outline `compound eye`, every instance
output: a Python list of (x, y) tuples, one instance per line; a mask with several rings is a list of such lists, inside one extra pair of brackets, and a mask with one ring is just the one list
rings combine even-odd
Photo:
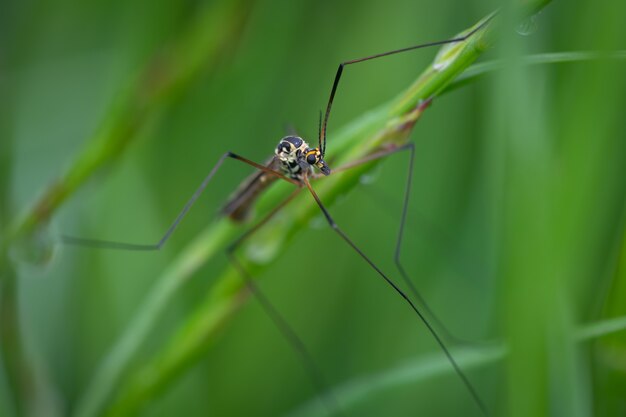
[(315, 154), (313, 153), (311, 153), (307, 155), (306, 160), (308, 164), (313, 165), (317, 163), (317, 158)]
[(287, 153), (290, 151), (290, 147), (287, 143), (283, 142), (282, 142), (277, 146), (277, 150), (279, 153), (282, 152)]

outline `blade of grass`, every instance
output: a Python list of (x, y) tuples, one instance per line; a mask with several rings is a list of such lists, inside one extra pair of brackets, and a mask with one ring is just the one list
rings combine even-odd
[[(551, 249), (555, 244), (551, 228), (554, 205), (550, 172), (551, 148), (546, 123), (546, 109), (539, 100), (533, 101), (532, 86), (541, 85), (543, 75), (520, 65), (527, 47), (513, 31), (505, 32), (498, 52), (504, 62), (504, 68), (492, 81), (493, 98), (489, 119), (489, 149), (494, 150), (490, 175), (502, 181), (494, 192), (494, 210), (499, 216), (493, 220), (495, 242), (499, 249), (498, 274), (501, 289), (499, 318), (509, 347), (509, 355), (505, 365), (505, 381), (506, 403), (503, 412), (512, 417), (530, 416), (546, 416), (548, 396), (550, 385), (548, 367), (554, 364), (548, 347), (560, 347), (567, 351), (568, 346), (563, 342), (567, 315), (559, 306), (559, 287), (554, 272), (548, 268)], [(520, 17), (510, 12), (502, 16), (510, 25)], [(565, 368), (565, 354), (559, 359), (561, 368)], [(533, 308), (528, 308), (531, 299)]]
[(141, 129), (159, 115), (159, 111), (192, 85), (193, 81), (217, 62), (222, 55), (232, 52), (233, 46), (237, 41), (249, 10), (243, 1), (221, 1), (206, 7), (179, 37), (171, 41), (169, 45), (156, 53), (139, 73), (119, 95), (119, 99), (114, 103), (94, 136), (89, 140), (68, 171), (47, 188), (41, 197), (18, 219), (11, 224), (0, 246), (7, 249), (15, 241), (26, 237), (40, 227), (44, 226), (55, 211), (97, 172), (117, 160), (137, 136)]
[[(17, 376), (11, 378), (12, 389), (16, 390), (21, 374), (24, 378), (27, 372), (11, 369), (22, 363), (23, 352), (19, 343), (16, 291), (17, 278), (11, 269), (7, 254), (12, 244), (27, 238), (44, 226), (55, 211), (95, 174), (119, 159), (145, 126), (152, 123), (161, 114), (161, 110), (193, 85), (194, 81), (218, 62), (220, 57), (233, 51), (245, 23), (249, 4), (242, 1), (222, 1), (203, 8), (185, 30), (154, 55), (123, 90), (105, 117), (97, 131), (74, 161), (69, 170), (47, 188), (39, 199), (19, 218), (9, 222), (8, 217), (2, 220), (3, 232), (0, 241), (0, 266), (2, 322), (0, 340), (8, 374)], [(7, 216), (8, 211), (2, 207), (2, 215)], [(8, 170), (9, 164), (2, 164)], [(3, 203), (10, 200), (2, 198)], [(25, 401), (16, 401), (19, 405)], [(10, 177), (2, 176), (3, 180)]]
[[(577, 51), (573, 52), (563, 52), (538, 54), (521, 57), (520, 65), (542, 65), (562, 63), (569, 63), (608, 59), (613, 60), (621, 60), (626, 59), (626, 51), (605, 52), (591, 51)], [(498, 70), (502, 70), (504, 64), (502, 60), (492, 60), (473, 65), (466, 70), (451, 83), (447, 86), (443, 92), (448, 93)]]
[[(619, 111), (623, 90), (623, 80), (614, 62), (596, 60), (561, 72), (558, 94), (542, 94), (547, 75), (539, 68), (523, 68), (520, 64), (525, 47), (510, 33), (502, 53), (506, 67), (493, 86), (496, 101), (489, 116), (493, 129), (490, 147), (497, 150), (492, 176), (501, 180), (495, 201), (502, 202), (495, 210), (502, 217), (494, 222), (498, 231), (499, 277), (502, 281), (501, 326), (506, 330), (510, 352), (507, 362), (506, 414), (512, 416), (542, 416), (553, 415), (586, 416), (593, 415), (592, 391), (588, 376), (590, 364), (583, 353), (570, 343), (573, 318), (583, 314), (590, 295), (598, 286), (598, 279), (608, 278), (603, 269), (613, 240), (606, 237), (615, 233), (615, 211), (622, 208), (625, 187), (614, 178), (623, 178), (623, 146), (623, 141), (618, 140), (621, 130)], [(585, 8), (584, 21), (594, 27), (593, 34), (578, 32), (577, 44), (591, 41), (600, 51), (620, 48), (618, 33), (623, 30), (610, 6), (605, 10), (591, 5)], [(603, 103), (599, 107), (588, 103)]]
[[(485, 50), (490, 42), (490, 26), (485, 26), (467, 41), (446, 49), (409, 89), (387, 104), (364, 115), (333, 136), (329, 144), (333, 154), (343, 156), (332, 161), (335, 165), (347, 160), (352, 160), (372, 152), (385, 144), (406, 142), (410, 128), (419, 115), (411, 111), (419, 101), (440, 92)], [(214, 320), (217, 316), (222, 321), (230, 318), (246, 294), (241, 280), (229, 267), (202, 304), (158, 355), (126, 380), (108, 410), (108, 415), (124, 416), (134, 414), (148, 400), (174, 380), (176, 376), (206, 350), (213, 340), (217, 329), (225, 323)], [(280, 248), (317, 214), (317, 208), (304, 196), (297, 200), (261, 234), (255, 236), (246, 248), (263, 247), (264, 259), (255, 258), (256, 262), (246, 262), (254, 275), (264, 268), (263, 264), (275, 259)], [(176, 288), (169, 286), (170, 294), (155, 296), (161, 289), (148, 296), (148, 308), (140, 307), (136, 316), (103, 363), (121, 371), (128, 368), (131, 360), (137, 353), (138, 343), (133, 344), (131, 350), (127, 341), (138, 329), (142, 334), (157, 322), (157, 315)], [(186, 259), (193, 254), (199, 256), (194, 262), (199, 265), (215, 252), (216, 247), (224, 247), (235, 235), (235, 230), (226, 225), (227, 220), (223, 219), (216, 222), (184, 251), (179, 259)], [(325, 203), (329, 205), (340, 195), (346, 192), (356, 184), (363, 173), (372, 168), (372, 164), (358, 169), (331, 177), (316, 186)], [(259, 201), (260, 213), (272, 207), (290, 190), (283, 184), (277, 184)], [(196, 270), (181, 267), (182, 263), (178, 261), (157, 281), (175, 280), (179, 285)], [(112, 388), (92, 385), (98, 392), (92, 396), (102, 402)], [(152, 301), (158, 299), (161, 306), (157, 309)], [(156, 288), (163, 288), (164, 284), (157, 284)], [(548, 2), (541, 1), (541, 7)]]
[(131, 321), (127, 329), (107, 356), (100, 364), (96, 372), (79, 401), (74, 415), (83, 417), (99, 415), (101, 410), (119, 382), (124, 370), (129, 364), (142, 343), (153, 328), (158, 317), (172, 295), (184, 282), (194, 272), (210, 257), (223, 246), (224, 242), (232, 235), (232, 226), (226, 222), (222, 222), (206, 230), (168, 267), (152, 289), (138, 312)]
[[(563, 288), (570, 293), (578, 309), (575, 313), (588, 315), (597, 295), (607, 296), (602, 290), (615, 278), (613, 274), (615, 250), (623, 234), (622, 223), (626, 196), (624, 182), (626, 175), (624, 160), (626, 153), (626, 143), (623, 139), (623, 113), (626, 84), (623, 77), (624, 64), (604, 60), (574, 67), (560, 79), (563, 91), (554, 107), (561, 117), (554, 123), (559, 153), (559, 169), (562, 174), (558, 180), (558, 201), (560, 214), (555, 220), (555, 231), (561, 238), (554, 250), (556, 272), (562, 275)], [(622, 48), (626, 32), (620, 20), (626, 10), (623, 5), (591, 5), (583, 2), (577, 10), (580, 23), (594, 30), (577, 31), (572, 40), (577, 44), (590, 43), (603, 52)], [(604, 387), (601, 376), (609, 367), (603, 367), (604, 347), (610, 344), (611, 340), (604, 340), (595, 351), (593, 367), (584, 363), (583, 376), (571, 381), (558, 376), (560, 382), (581, 384), (585, 390), (571, 393), (576, 399), (582, 397), (587, 401), (586, 415), (613, 415), (623, 409), (622, 392), (618, 394), (619, 400), (608, 408), (618, 406), (611, 411), (604, 407), (612, 402), (612, 390), (623, 383), (621, 372), (614, 372), (619, 377)], [(624, 300), (623, 294), (613, 287), (610, 296)], [(589, 387), (589, 375), (593, 372), (594, 387)], [(624, 313), (612, 310), (615, 315)]]
[[(341, 400), (342, 406), (348, 409), (368, 400), (373, 395), (405, 385), (428, 381), (434, 378), (449, 375), (453, 372), (446, 360), (441, 355), (431, 354), (404, 361), (399, 365), (381, 372), (352, 379), (333, 388), (332, 392)], [(494, 364), (505, 359), (509, 353), (508, 348), (502, 343), (495, 343), (490, 346), (478, 348), (466, 348), (454, 349), (452, 353), (462, 368), (469, 370)], [(582, 343), (590, 341), (597, 338), (626, 330), (626, 315), (583, 326), (576, 330), (573, 342)], [(319, 402), (314, 399), (285, 414), (289, 417), (304, 417), (327, 416), (327, 410), (320, 406)]]
[[(33, 385), (34, 370), (30, 363), (25, 358), (17, 306), (18, 293), (16, 271), (9, 259), (8, 253), (0, 248), (0, 361), (0, 400), (0, 414), (20, 416), (25, 414), (25, 400), (30, 396)], [(12, 105), (15, 101), (14, 90), (6, 77), (0, 77), (0, 93), (4, 99), (0, 104), (0, 161), (0, 233), (4, 235), (8, 226), (12, 208), (10, 204), (12, 168), (12, 159), (14, 144), (13, 124), (15, 119), (14, 109)]]

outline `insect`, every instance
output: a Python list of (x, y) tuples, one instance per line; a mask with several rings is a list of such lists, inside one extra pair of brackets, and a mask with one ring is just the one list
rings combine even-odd
[[(295, 186), (294, 192), (230, 245), (227, 250), (228, 258), (239, 272), (266, 312), (300, 356), (313, 382), (321, 393), (326, 392), (327, 386), (311, 354), (284, 317), (259, 288), (237, 256), (237, 251), (246, 240), (265, 225), (301, 192), (309, 193), (313, 203), (317, 205), (331, 229), (405, 302), (434, 338), (462, 383), (479, 408), (487, 415), (487, 410), (473, 385), (451, 355), (445, 342), (428, 317), (433, 313), (423, 314), (423, 310), (429, 310), (405, 272), (399, 259), (401, 241), (407, 214), (415, 149), (412, 143), (382, 148), (365, 157), (338, 167), (332, 167), (327, 162), (327, 128), (333, 104), (343, 72), (346, 66), (427, 47), (453, 44), (465, 41), (487, 25), (490, 18), (460, 37), (419, 45), (343, 62), (339, 65), (332, 86), (325, 112), (320, 114), (318, 139), (316, 146), (309, 143), (301, 137), (294, 135), (285, 136), (279, 141), (269, 162), (261, 164), (233, 152), (225, 152), (213, 167), (162, 237), (156, 243), (143, 245), (70, 236), (63, 236), (63, 242), (68, 245), (140, 251), (160, 250), (172, 235), (180, 223), (226, 161), (232, 159), (248, 165), (258, 170), (243, 183), (223, 208), (223, 213), (235, 221), (243, 221), (258, 197), (275, 181), (284, 181)], [(320, 178), (372, 162), (400, 152), (410, 153), (410, 164), (396, 250), (396, 263), (403, 279), (411, 290), (411, 294), (407, 293), (360, 248), (336, 222), (315, 190), (310, 180)], [(331, 392), (323, 395), (330, 412), (342, 413)], [(430, 98), (420, 103), (415, 112), (420, 115), (431, 102)]]

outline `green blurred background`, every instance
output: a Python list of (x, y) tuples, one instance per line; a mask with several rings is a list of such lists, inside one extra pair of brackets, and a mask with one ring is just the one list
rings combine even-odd
[[(626, 414), (626, 335), (618, 333), (579, 343), (572, 339), (587, 324), (626, 314), (624, 229), (626, 64), (612, 59), (534, 66), (519, 66), (519, 55), (565, 51), (612, 51), (624, 49), (626, 5), (623, 1), (587, 2), (581, 0), (551, 4), (536, 18), (537, 28), (525, 37), (506, 27), (496, 47), (483, 59), (508, 58), (505, 68), (435, 100), (411, 134), (418, 148), (403, 256), (408, 272), (452, 334), (477, 344), (463, 353), (492, 349), (485, 341), (508, 340), (507, 360), (489, 360), (466, 371), (494, 415), (622, 416)], [(28, 0), (3, 2), (0, 17), (1, 148), (0, 215), (3, 228), (37, 199), (48, 185), (69, 167), (85, 144), (120, 112), (132, 115), (125, 127), (133, 140), (116, 159), (70, 198), (52, 218), (49, 232), (144, 243), (157, 240), (220, 155), (229, 150), (263, 162), (290, 124), (305, 138), (316, 138), (318, 113), (325, 105), (338, 62), (426, 41), (445, 39), (470, 26), (502, 4), (492, 1), (257, 1), (253, 2)], [(0, 415), (73, 416), (100, 363), (132, 319), (157, 278), (189, 241), (216, 218), (219, 207), (251, 169), (228, 162), (165, 248), (157, 253), (128, 253), (56, 247), (52, 260), (41, 267), (14, 259), (3, 264), (4, 294)], [(332, 388), (353, 381), (372, 386), (367, 395), (345, 408), (349, 416), (481, 415), (455, 375), (449, 372), (416, 381), (395, 376), (387, 386), (382, 375), (424, 355), (442, 360), (435, 342), (401, 301), (319, 218), (313, 221), (258, 278), (263, 289), (304, 340)], [(140, 406), (128, 414), (147, 416), (284, 416), (318, 397), (299, 360), (254, 299), (249, 301), (211, 344), (192, 357), (183, 358), (180, 371), (163, 379), (156, 394), (138, 400)], [(331, 209), (339, 225), (394, 278), (393, 252), (408, 160), (405, 154), (384, 164)], [(333, 152), (332, 131), (400, 93), (431, 62), (436, 51), (428, 49), (347, 68), (329, 126), (328, 154)], [(205, 264), (171, 301), (121, 380), (150, 361), (192, 315), (227, 262), (221, 254)], [(220, 50), (162, 96), (145, 91), (131, 110), (119, 105), (142, 78), (154, 87), (172, 65), (172, 38), (191, 46), (190, 30), (207, 16), (217, 16)], [(28, 376), (11, 360), (17, 334)]]

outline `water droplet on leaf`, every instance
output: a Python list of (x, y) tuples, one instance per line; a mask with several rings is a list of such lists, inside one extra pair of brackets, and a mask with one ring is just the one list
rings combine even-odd
[(57, 246), (51, 237), (47, 226), (40, 226), (33, 233), (20, 239), (14, 243), (10, 249), (10, 257), (17, 262), (37, 266), (45, 266), (51, 263), (57, 252)]
[(523, 36), (529, 36), (535, 33), (538, 28), (537, 15), (532, 15), (519, 24), (516, 30), (517, 33)]

